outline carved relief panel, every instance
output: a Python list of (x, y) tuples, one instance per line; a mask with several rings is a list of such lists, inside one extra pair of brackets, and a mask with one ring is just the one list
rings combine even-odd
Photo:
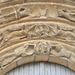
[[(40, 5), (36, 4), (38, 5), (32, 4), (30, 5), (24, 5), (16, 6), (5, 8), (0, 10), (0, 16), (1, 14), (0, 19), (0, 24), (11, 22), (17, 20), (24, 18), (26, 19), (24, 20), (31, 19), (51, 19), (49, 20), (54, 19), (65, 20), (73, 22), (75, 22), (75, 8), (70, 9), (72, 8), (70, 7), (71, 8), (67, 7), (61, 7), (54, 5), (49, 4), (47, 5), (43, 4), (43, 5), (38, 4)], [(8, 11), (9, 9), (9, 13)]]
[[(54, 39), (60, 41), (60, 40), (64, 42), (68, 43), (72, 45), (75, 45), (75, 27), (73, 26), (71, 26), (67, 24), (62, 25), (64, 24), (63, 23), (59, 23), (58, 22), (56, 23), (55, 23), (51, 22), (53, 23), (49, 22), (48, 23), (46, 22), (47, 23), (43, 22), (36, 22), (38, 23), (35, 22), (33, 23), (29, 23), (31, 24), (27, 23), (15, 24), (15, 26), (13, 25), (3, 28), (0, 30), (0, 37), (1, 35), (0, 40), (0, 47), (2, 47), (4, 45), (8, 44), (8, 45), (14, 42), (17, 42), (18, 40), (18, 42), (24, 39), (24, 40), (31, 39), (44, 38), (48, 39), (46, 38), (50, 39)], [(17, 26), (18, 24), (18, 28)]]
[[(61, 0), (56, 2), (55, 0), (46, 2), (42, 2), (42, 0), (37, 2), (30, 2), (32, 0), (26, 1), (22, 0), (22, 2), (21, 2), (17, 0), (16, 2), (12, 0), (9, 3), (9, 0), (5, 0), (2, 2), (4, 6), (0, 5), (0, 75), (7, 73), (10, 70), (16, 67), (29, 62), (38, 61), (45, 61), (57, 63), (68, 67), (69, 68), (75, 71), (75, 7), (73, 2), (75, 2), (72, 0)], [(4, 3), (4, 1), (8, 3), (6, 8), (6, 3)], [(10, 3), (12, 4), (10, 7)], [(18, 1), (19, 3), (16, 3)], [(67, 1), (68, 3), (65, 2)], [(15, 2), (16, 4), (14, 4)], [(22, 3), (23, 2), (25, 3)], [(72, 3), (69, 3), (70, 2)]]

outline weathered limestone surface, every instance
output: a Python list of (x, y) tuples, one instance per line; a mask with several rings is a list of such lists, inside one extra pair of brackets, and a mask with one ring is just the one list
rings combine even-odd
[(45, 61), (57, 63), (65, 66), (69, 68), (74, 71), (75, 71), (75, 1), (73, 0), (0, 0), (0, 75), (4, 75), (9, 71), (14, 68), (23, 64), (36, 61)]

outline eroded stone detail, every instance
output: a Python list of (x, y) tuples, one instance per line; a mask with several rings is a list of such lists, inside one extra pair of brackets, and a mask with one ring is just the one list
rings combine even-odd
[(10, 44), (14, 41), (19, 41), (23, 39), (29, 39), (34, 38), (32, 39), (41, 38), (47, 38), (52, 39), (50, 38), (54, 39), (53, 38), (57, 40), (59, 40), (70, 43), (70, 44), (75, 45), (75, 27), (71, 26), (66, 24), (64, 25), (60, 23), (61, 24), (57, 24), (53, 23), (55, 24), (51, 23), (34, 23), (30, 24), (20, 24), (22, 25), (19, 24), (17, 28), (17, 23), (14, 27), (14, 25), (7, 27), (3, 29), (1, 29), (0, 34), (0, 47), (4, 46), (2, 45)]
[(59, 12), (59, 17), (67, 19), (71, 21), (75, 22), (75, 10), (69, 10), (63, 9), (61, 10), (62, 9), (58, 10)]
[[(56, 63), (61, 64), (68, 67), (69, 68), (75, 71), (75, 13), (74, 0), (49, 0), (45, 2), (32, 2), (30, 3), (31, 0), (27, 0), (26, 2), (28, 3), (23, 3), (26, 1), (22, 0), (0, 0), (0, 75), (3, 75), (7, 72), (15, 67), (29, 62), (38, 61), (47, 61)], [(42, 0), (41, 1), (45, 1), (43, 0)], [(32, 0), (34, 1), (36, 0)]]
[[(34, 54), (38, 55), (41, 54), (52, 55), (57, 57), (66, 58), (65, 60), (72, 61), (74, 64), (75, 62), (73, 53), (74, 52), (70, 50), (74, 49), (73, 50), (75, 49), (75, 47), (71, 47), (66, 44), (64, 44), (57, 42), (45, 40), (37, 40), (39, 41), (34, 40), (33, 41), (29, 41), (22, 45), (17, 48), (15, 47), (11, 53), (10, 54), (10, 50), (8, 53), (3, 54), (0, 58), (0, 68), (2, 69), (6, 66), (20, 57), (24, 58), (28, 56), (30, 56)], [(69, 50), (67, 48), (68, 46)]]
[[(31, 5), (27, 6), (28, 5), (23, 5), (12, 7), (7, 8), (3, 9), (0, 10), (0, 24), (2, 24), (10, 22), (24, 18), (27, 20), (28, 19), (63, 19), (61, 20), (65, 19), (63, 20), (68, 20), (72, 22), (75, 22), (75, 9), (71, 9), (71, 10), (64, 7), (65, 9), (57, 7), (59, 6), (45, 5), (33, 5), (35, 4)], [(9, 13), (8, 11), (9, 9)]]

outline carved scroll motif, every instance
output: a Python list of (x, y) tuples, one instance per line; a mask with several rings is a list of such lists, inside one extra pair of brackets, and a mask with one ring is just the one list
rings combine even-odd
[[(23, 57), (21, 58), (25, 57), (24, 58), (26, 57), (34, 54), (38, 55), (39, 54), (46, 54), (55, 56), (63, 58), (65, 58), (70, 61), (72, 60), (73, 61), (74, 60), (72, 54), (73, 52), (70, 50), (67, 50), (67, 45), (57, 43), (57, 42), (48, 41), (42, 40), (38, 40), (40, 41), (31, 41), (27, 42), (23, 45), (18, 47), (18, 48), (13, 49), (13, 50), (10, 54), (10, 52), (7, 54), (3, 54), (5, 55), (1, 56), (0, 61), (0, 67), (2, 70), (4, 66), (5, 67), (7, 65), (20, 57)], [(69, 48), (70, 49), (70, 46), (68, 46)], [(75, 49), (74, 47), (73, 49)]]

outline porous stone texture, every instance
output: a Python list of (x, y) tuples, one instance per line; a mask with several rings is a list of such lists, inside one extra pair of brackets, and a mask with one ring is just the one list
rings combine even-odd
[(73, 0), (0, 0), (0, 75), (4, 75), (9, 71), (18, 66), (22, 65), (26, 63), (33, 62), (42, 61), (46, 61), (55, 63), (63, 65), (69, 68), (74, 71), (75, 71), (75, 1)]

